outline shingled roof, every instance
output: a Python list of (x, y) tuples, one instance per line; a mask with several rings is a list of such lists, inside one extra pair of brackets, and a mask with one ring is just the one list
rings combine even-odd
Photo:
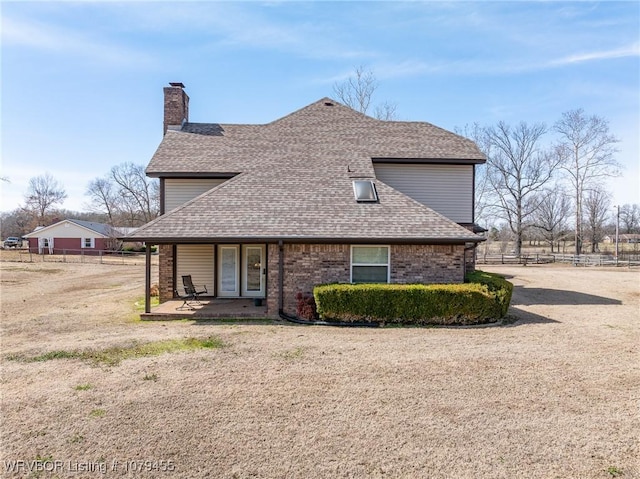
[[(170, 127), (147, 168), (147, 175), (156, 177), (235, 176), (224, 183), (138, 229), (130, 238), (158, 242), (265, 241), (278, 239), (308, 241), (348, 240), (352, 241), (399, 242), (403, 241), (436, 243), (478, 241), (482, 238), (376, 179), (372, 159), (409, 159), (417, 161), (431, 161), (481, 163), (486, 159), (472, 141), (427, 123), (384, 121), (368, 117), (329, 98), (323, 99), (269, 124), (250, 125), (186, 123), (179, 127)], [(380, 200), (374, 203), (357, 203), (353, 197), (352, 180), (361, 178), (374, 179)]]

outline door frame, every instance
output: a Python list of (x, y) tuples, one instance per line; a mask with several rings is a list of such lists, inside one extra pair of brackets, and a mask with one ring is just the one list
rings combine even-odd
[[(241, 296), (244, 297), (262, 298), (266, 297), (266, 248), (264, 244), (243, 244), (241, 247)], [(248, 291), (247, 286), (249, 265), (247, 259), (249, 249), (258, 249), (260, 252), (260, 287), (259, 291)]]
[[(216, 293), (216, 297), (227, 298), (266, 298), (267, 278), (266, 272), (267, 266), (267, 251), (266, 244), (255, 243), (257, 244), (220, 244), (216, 245), (215, 257)], [(252, 249), (259, 249), (261, 262), (260, 265), (260, 291), (247, 291), (248, 269), (247, 254)], [(222, 253), (226, 249), (234, 251), (235, 259), (235, 288), (234, 292), (222, 290), (222, 270), (223, 266)]]

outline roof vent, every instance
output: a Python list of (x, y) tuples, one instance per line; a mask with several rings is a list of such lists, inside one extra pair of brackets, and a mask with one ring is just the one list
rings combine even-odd
[(324, 104), (326, 106), (334, 106), (334, 103), (329, 101), (325, 101)]
[(373, 181), (369, 180), (354, 180), (353, 185), (354, 195), (357, 202), (377, 202), (378, 200), (377, 192)]

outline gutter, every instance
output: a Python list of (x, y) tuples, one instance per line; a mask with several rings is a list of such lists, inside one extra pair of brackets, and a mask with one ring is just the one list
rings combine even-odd
[(130, 241), (148, 242), (152, 244), (208, 244), (213, 242), (218, 243), (245, 243), (249, 242), (278, 243), (281, 241), (289, 243), (330, 244), (341, 243), (364, 244), (411, 244), (434, 245), (459, 245), (471, 242), (477, 243), (486, 241), (486, 238), (475, 235), (475, 236), (456, 238), (426, 238), (422, 237), (406, 238), (400, 238), (396, 237), (390, 238), (352, 237), (324, 237), (302, 236), (297, 237), (293, 236), (284, 237), (280, 236), (248, 237), (203, 237), (197, 238), (175, 237), (160, 237), (128, 236), (117, 237), (119, 240)]

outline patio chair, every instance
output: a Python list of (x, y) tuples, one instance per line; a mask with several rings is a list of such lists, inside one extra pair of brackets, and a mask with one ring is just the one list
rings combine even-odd
[(194, 310), (193, 304), (199, 305), (203, 304), (200, 301), (199, 296), (208, 293), (206, 286), (205, 284), (200, 288), (196, 288), (193, 283), (191, 275), (183, 275), (182, 278), (185, 294), (181, 295), (176, 289), (175, 293), (178, 298), (183, 300), (183, 304), (179, 307), (175, 309), (180, 310)]

